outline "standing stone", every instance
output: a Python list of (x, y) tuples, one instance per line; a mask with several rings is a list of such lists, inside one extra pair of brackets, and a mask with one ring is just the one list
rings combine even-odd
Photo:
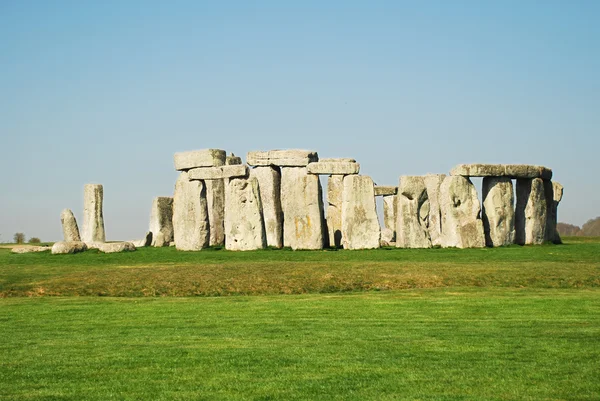
[(391, 230), (393, 234), (391, 239), (387, 242), (395, 241), (396, 224), (397, 216), (397, 195), (384, 195), (383, 197), (384, 227)]
[(249, 178), (238, 178), (230, 179), (226, 185), (225, 198), (225, 249), (239, 251), (261, 249), (265, 248), (267, 244), (263, 218), (260, 192), (258, 180), (253, 177)]
[(187, 172), (181, 172), (176, 182), (173, 200), (173, 220), (174, 238), (177, 250), (194, 251), (201, 250), (209, 245), (209, 226), (207, 206), (206, 188), (202, 180), (189, 181)]
[(442, 227), (441, 246), (446, 247), (468, 248), (485, 247), (485, 241), (482, 221), (480, 217), (480, 213), (481, 209), (476, 190), (472, 183), (468, 178), (461, 176), (447, 176), (441, 184), (439, 198), (442, 215)]
[(209, 243), (210, 246), (223, 246), (225, 242), (224, 222), (225, 206), (225, 182), (222, 180), (208, 180), (204, 181), (206, 187), (208, 216), (209, 224), (209, 234), (210, 232)]
[(61, 220), (63, 232), (64, 240), (66, 242), (80, 242), (81, 240), (79, 231), (75, 216), (74, 216), (72, 211), (69, 209), (64, 209), (61, 214)]
[(557, 216), (557, 209), (563, 195), (563, 187), (559, 182), (545, 181), (546, 195), (548, 210), (546, 234), (546, 239), (556, 244), (561, 244), (562, 241), (557, 229), (557, 225), (558, 221)]
[(424, 182), (427, 190), (427, 194), (429, 202), (429, 210), (428, 229), (430, 238), (433, 246), (441, 246), (442, 221), (440, 203), (439, 197), (441, 184), (447, 175), (442, 174), (429, 174), (424, 176)]
[(396, 238), (396, 247), (407, 248), (431, 248), (431, 242), (428, 229), (429, 203), (424, 180), (422, 176), (400, 176), (397, 198), (397, 215)]
[(482, 185), (483, 206), (482, 213), (486, 245), (490, 247), (496, 247), (514, 244), (515, 236), (515, 227), (514, 194), (512, 180), (507, 177), (484, 177)]
[(322, 249), (324, 244), (324, 217), (321, 184), (317, 175), (308, 175), (306, 167), (281, 167), (281, 200), (284, 222), (284, 246), (288, 246), (294, 249)]
[(544, 243), (547, 218), (547, 206), (543, 180), (539, 178), (531, 179), (517, 179), (517, 201), (515, 215), (515, 242), (520, 245), (539, 244)]
[(376, 211), (376, 207), (373, 181), (369, 176), (349, 175), (344, 177), (343, 183), (342, 206), (342, 237), (344, 249), (372, 249), (380, 247), (380, 227)]
[(328, 204), (327, 209), (327, 221), (326, 221), (328, 233), (328, 246), (332, 248), (337, 248), (342, 246), (342, 205), (343, 183), (344, 176), (340, 175), (332, 175), (328, 177), (327, 200)]
[(256, 167), (251, 170), (250, 176), (257, 179), (259, 187), (267, 242), (267, 246), (279, 248), (283, 247), (283, 217), (281, 205), (281, 175), (279, 167), (264, 166), (266, 167)]
[(103, 215), (103, 186), (99, 184), (86, 184), (84, 187), (84, 211), (83, 228), (82, 241), (87, 243), (98, 242), (105, 242), (105, 233)]
[[(156, 197), (153, 201), (151, 210), (149, 230), (150, 232), (151, 246), (156, 247), (160, 247), (167, 246), (173, 239), (173, 197)], [(146, 243), (149, 236), (146, 234)]]

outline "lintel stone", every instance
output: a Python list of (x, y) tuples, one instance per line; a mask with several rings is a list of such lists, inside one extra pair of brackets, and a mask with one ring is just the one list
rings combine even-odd
[(248, 169), (247, 165), (227, 165), (223, 166), (204, 168), (196, 168), (189, 170), (189, 180), (215, 180), (228, 178), (241, 177), (248, 177)]
[(375, 196), (379, 196), (396, 195), (397, 193), (398, 187), (392, 186), (375, 186), (374, 189)]
[(175, 153), (174, 157), (175, 169), (179, 171), (184, 171), (195, 168), (202, 167), (213, 167), (225, 165), (226, 155), (226, 151), (219, 149), (201, 149), (203, 150), (198, 150)]
[(250, 151), (247, 155), (247, 164), (251, 166), (267, 166), (271, 165), (275, 166), (298, 167), (303, 167), (308, 165), (309, 163), (318, 161), (318, 154), (314, 151), (292, 149), (290, 150)]
[(360, 165), (358, 163), (354, 162), (339, 161), (335, 159), (329, 159), (326, 161), (321, 161), (309, 163), (307, 166), (307, 170), (309, 174), (337, 175), (345, 175), (358, 174), (360, 169)]
[(552, 179), (552, 170), (544, 166), (530, 165), (493, 164), (459, 164), (451, 170), (450, 175), (454, 176), (477, 177), (499, 177), (522, 178), (533, 178)]

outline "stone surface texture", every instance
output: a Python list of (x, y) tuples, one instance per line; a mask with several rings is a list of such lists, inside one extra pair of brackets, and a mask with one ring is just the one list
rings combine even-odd
[(427, 190), (427, 194), (429, 202), (429, 210), (428, 229), (430, 238), (433, 246), (441, 246), (441, 239), (442, 227), (441, 223), (442, 219), (441, 214), (441, 210), (439, 198), (441, 184), (447, 175), (441, 174), (426, 174), (423, 179)]
[(133, 251), (137, 250), (133, 243), (129, 242), (112, 242), (110, 243), (102, 243), (98, 248), (100, 252), (107, 253), (116, 253)]
[(333, 175), (328, 178), (327, 193), (327, 213), (326, 222), (328, 234), (328, 246), (334, 248), (342, 247), (342, 205), (343, 183), (344, 176), (338, 175)]
[[(161, 247), (166, 246), (169, 242), (173, 241), (174, 236), (173, 223), (173, 197), (156, 197), (153, 201), (151, 209), (149, 226), (150, 238), (151, 243), (145, 246)], [(148, 232), (145, 237), (146, 243), (148, 239)]]
[(396, 241), (396, 247), (407, 248), (431, 248), (431, 243), (428, 228), (429, 204), (426, 187), (422, 176), (401, 176), (399, 182), (397, 200)]
[(307, 166), (307, 170), (309, 174), (336, 175), (343, 175), (358, 174), (360, 169), (360, 165), (356, 162), (334, 161), (331, 159), (327, 159), (333, 161), (321, 161), (309, 163)]
[(207, 198), (207, 206), (209, 225), (209, 246), (223, 246), (225, 243), (225, 230), (224, 226), (225, 212), (225, 180), (207, 180), (205, 182)]
[(225, 165), (240, 165), (242, 164), (242, 160), (241, 157), (231, 154), (231, 155), (226, 157)]
[(226, 153), (224, 150), (216, 149), (201, 149), (203, 150), (198, 150), (175, 153), (174, 157), (175, 169), (181, 171), (185, 171), (193, 168), (206, 167), (213, 167), (225, 165)]
[(392, 186), (375, 186), (374, 190), (375, 196), (381, 196), (396, 195), (398, 190), (398, 187)]
[(283, 247), (283, 216), (281, 204), (281, 175), (279, 167), (265, 166), (252, 168), (250, 176), (255, 178), (258, 182), (260, 194), (267, 244), (267, 246), (278, 248)]
[(379, 248), (381, 235), (376, 209), (373, 180), (369, 176), (349, 175), (344, 177), (343, 183), (342, 206), (342, 240), (344, 249), (370, 249)]
[(446, 247), (468, 248), (485, 247), (485, 241), (483, 227), (483, 223), (480, 217), (480, 213), (481, 209), (476, 190), (472, 183), (468, 178), (461, 176), (448, 176), (443, 181), (440, 187), (440, 193), (439, 198), (442, 215), (442, 229), (441, 246)]
[(267, 244), (263, 217), (262, 212), (261, 198), (258, 180), (253, 177), (248, 178), (237, 178), (229, 180), (226, 185), (225, 198), (225, 245), (226, 249), (234, 251), (242, 251), (260, 249), (265, 248)]
[(387, 228), (382, 228), (381, 231), (381, 236), (380, 245), (383, 246), (395, 246), (395, 231), (391, 229)]
[(561, 244), (562, 242), (560, 235), (557, 230), (558, 216), (558, 206), (563, 196), (563, 187), (559, 182), (545, 181), (547, 208), (548, 209), (547, 216), (546, 239), (556, 244)]
[(515, 240), (515, 224), (514, 191), (512, 181), (510, 177), (484, 177), (482, 184), (482, 195), (483, 199), (482, 216), (486, 245), (490, 247), (504, 246), (514, 244)]
[(83, 225), (83, 231), (80, 239), (84, 242), (106, 242), (103, 215), (103, 186), (99, 184), (86, 184), (84, 187), (84, 202)]
[(75, 217), (73, 213), (70, 209), (64, 209), (61, 213), (61, 222), (63, 231), (63, 235), (64, 241), (70, 242), (71, 241), (81, 241), (80, 233), (78, 227)]
[(248, 166), (239, 164), (240, 165), (228, 165), (216, 167), (199, 168), (195, 168), (188, 171), (190, 180), (220, 180), (229, 178), (242, 177), (248, 177)]
[(52, 247), (46, 246), (19, 246), (11, 249), (11, 252), (15, 254), (33, 253), (50, 251)]
[(450, 175), (455, 175), (471, 177), (498, 177), (521, 178), (535, 178), (552, 179), (552, 170), (544, 166), (528, 165), (494, 164), (462, 164), (455, 167), (451, 170)]
[(547, 205), (544, 185), (544, 181), (538, 177), (531, 179), (518, 179), (516, 188), (517, 200), (515, 214), (515, 242), (521, 245), (542, 244), (546, 236), (547, 210)]
[(396, 230), (397, 212), (397, 195), (384, 195), (383, 198), (383, 217), (384, 227), (392, 230), (393, 235), (391, 241), (395, 241)]
[(54, 243), (51, 249), (51, 254), (70, 254), (82, 252), (88, 249), (86, 243), (79, 241), (72, 241), (68, 242), (64, 241), (61, 241)]
[(209, 226), (206, 193), (206, 188), (203, 181), (189, 181), (187, 172), (181, 172), (176, 182), (173, 200), (173, 219), (174, 239), (177, 250), (194, 251), (200, 250), (209, 246)]
[(318, 161), (318, 152), (303, 150), (292, 149), (290, 150), (251, 151), (247, 155), (247, 164), (251, 166), (267, 166), (271, 165), (275, 166), (298, 167), (306, 167), (309, 163)]

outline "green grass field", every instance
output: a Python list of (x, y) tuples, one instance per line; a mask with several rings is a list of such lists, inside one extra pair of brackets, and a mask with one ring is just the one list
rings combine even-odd
[(465, 250), (454, 249), (301, 252), (273, 251), (234, 253), (218, 249), (186, 254), (172, 249), (142, 249), (134, 253), (105, 255), (91, 251), (79, 255), (14, 254), (0, 248), (0, 400), (442, 400), (600, 400), (600, 239), (568, 238), (565, 245)]

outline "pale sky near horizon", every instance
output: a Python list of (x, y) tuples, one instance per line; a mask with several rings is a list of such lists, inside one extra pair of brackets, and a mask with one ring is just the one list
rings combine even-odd
[(399, 175), (446, 173), (458, 163), (522, 163), (548, 166), (565, 189), (558, 220), (579, 225), (600, 214), (599, 155), (600, 145), (600, 1), (350, 1), (256, 2), (230, 1), (30, 1), (4, 0), (0, 4), (0, 242), (9, 242), (17, 231), (49, 241), (62, 239), (60, 213), (63, 208), (73, 209), (81, 228), (84, 183), (104, 184), (104, 216), (108, 240), (139, 239), (147, 229), (152, 198), (172, 194), (177, 174), (173, 166), (173, 152), (217, 147), (244, 157), (249, 150), (296, 148), (316, 150), (321, 157), (353, 157), (361, 163), (361, 171), (382, 185), (397, 185)]

